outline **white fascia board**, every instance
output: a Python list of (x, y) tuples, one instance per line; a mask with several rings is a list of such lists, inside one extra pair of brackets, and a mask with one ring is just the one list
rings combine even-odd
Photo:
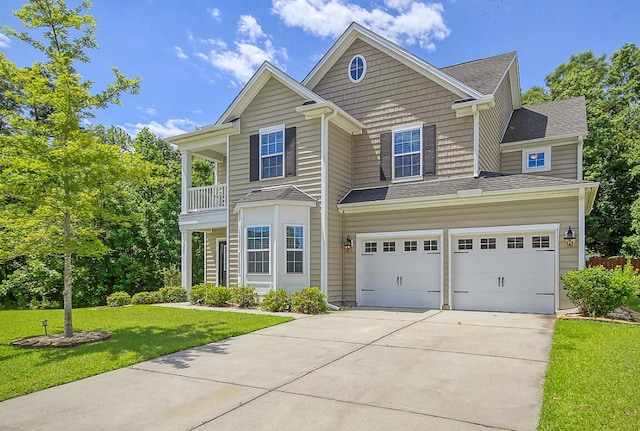
[(528, 147), (532, 147), (544, 145), (545, 146), (555, 146), (571, 144), (578, 144), (583, 137), (581, 134), (570, 134), (569, 135), (565, 135), (541, 138), (505, 143), (500, 143), (501, 153), (520, 151)]
[(512, 102), (513, 110), (519, 109), (522, 107), (521, 94), (521, 90), (519, 68), (519, 64), (517, 54), (514, 58), (512, 63), (508, 69), (510, 79), (512, 98)]
[(568, 186), (559, 186), (531, 189), (521, 189), (491, 192), (483, 192), (475, 196), (469, 196), (464, 193), (460, 194), (424, 198), (420, 199), (416, 198), (399, 199), (390, 201), (375, 201), (363, 203), (338, 204), (339, 211), (346, 214), (382, 211), (404, 210), (466, 205), (533, 200), (577, 196), (580, 188), (591, 189), (582, 184)]
[(304, 79), (302, 84), (312, 89), (346, 50), (350, 44), (358, 38), (373, 46), (417, 72), (442, 86), (462, 98), (480, 98), (484, 96), (476, 90), (449, 75), (410, 52), (358, 24), (353, 22), (337, 40), (329, 50)]
[(310, 90), (269, 62), (265, 61), (255, 73), (235, 98), (216, 123), (217, 124), (225, 122), (231, 117), (239, 117), (249, 104), (259, 92), (269, 79), (273, 77), (306, 100), (311, 100), (317, 103), (323, 102), (325, 100)]
[(477, 227), (471, 228), (455, 228), (448, 231), (450, 236), (470, 235), (483, 234), (497, 234), (520, 233), (554, 232), (559, 230), (561, 224), (557, 223), (553, 223), (549, 224), (520, 225), (506, 226)]
[(227, 215), (228, 212), (226, 207), (213, 211), (182, 214), (179, 215), (179, 227), (180, 231), (202, 231), (215, 228), (225, 228), (228, 226)]
[[(200, 129), (164, 139), (168, 142), (177, 146), (181, 150), (190, 150), (196, 148), (206, 147), (206, 146), (211, 143), (215, 144), (218, 140), (222, 143), (226, 142), (226, 135), (235, 135), (240, 133), (240, 121), (235, 121), (217, 125), (213, 125), (205, 126)], [(201, 143), (206, 142), (205, 145)]]
[(361, 122), (339, 107), (332, 102), (326, 101), (324, 102), (300, 106), (295, 109), (298, 112), (305, 115), (305, 119), (320, 118), (323, 114), (327, 115), (337, 111), (337, 116), (331, 118), (330, 121), (351, 134), (361, 134), (364, 126)]
[(488, 96), (483, 96), (477, 99), (459, 103), (455, 103), (451, 105), (451, 109), (455, 111), (457, 118), (473, 115), (476, 111), (480, 111), (489, 109), (495, 107), (495, 100), (493, 94)]
[(437, 237), (443, 234), (443, 229), (432, 229), (430, 230), (423, 230), (401, 231), (385, 232), (363, 233), (357, 233), (355, 237), (361, 240), (375, 239), (396, 238), (401, 239), (405, 238), (418, 237)]
[(238, 214), (240, 210), (244, 209), (253, 208), (265, 207), (284, 206), (307, 207), (311, 208), (317, 206), (317, 201), (306, 201), (284, 200), (266, 200), (264, 201), (260, 201), (241, 203), (236, 203), (233, 210), (233, 214)]

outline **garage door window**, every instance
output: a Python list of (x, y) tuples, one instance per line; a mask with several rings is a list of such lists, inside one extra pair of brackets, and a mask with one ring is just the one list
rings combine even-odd
[(480, 248), (483, 250), (496, 249), (496, 238), (481, 238), (480, 243)]
[(383, 242), (383, 252), (395, 252), (395, 242), (391, 241), (393, 242)]
[(472, 250), (473, 248), (473, 240), (471, 239), (459, 239), (458, 242), (458, 250)]
[(405, 241), (404, 244), (404, 251), (417, 251), (417, 241)]
[(545, 248), (549, 248), (550, 247), (550, 243), (549, 236), (533, 236), (532, 239), (532, 248), (537, 249)]
[(365, 245), (365, 253), (376, 253), (377, 251), (377, 242), (366, 242)]
[(436, 240), (425, 240), (424, 243), (424, 251), (437, 251), (438, 249), (438, 241)]
[(510, 249), (523, 249), (524, 247), (524, 238), (522, 237), (508, 237), (507, 240), (507, 248)]

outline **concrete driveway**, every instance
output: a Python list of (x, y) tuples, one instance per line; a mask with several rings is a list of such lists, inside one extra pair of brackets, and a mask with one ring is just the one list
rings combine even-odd
[(355, 309), (300, 319), (256, 332), (162, 357), (125, 368), (0, 403), (0, 430), (252, 430), (476, 430), (499, 429), (534, 430), (538, 422), (544, 378), (554, 324), (554, 317), (537, 315), (452, 311), (412, 311)]

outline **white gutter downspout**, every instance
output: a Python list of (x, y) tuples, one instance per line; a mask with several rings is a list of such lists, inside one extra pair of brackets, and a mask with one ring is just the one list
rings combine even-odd
[(473, 104), (471, 107), (473, 115), (473, 143), (474, 165), (474, 177), (478, 178), (480, 174), (479, 157), (480, 150), (479, 149), (480, 144), (479, 139), (480, 128), (479, 127), (479, 113), (477, 105)]
[(579, 194), (579, 215), (578, 240), (579, 264), (578, 269), (584, 269), (586, 260), (585, 251), (586, 244), (585, 243), (586, 234), (585, 227), (585, 189), (580, 187)]
[[(337, 110), (333, 110), (331, 114), (327, 115), (323, 113), (321, 116), (321, 290), (328, 299), (328, 237), (327, 233), (328, 225), (328, 146), (329, 120), (338, 114)], [(339, 307), (327, 302), (327, 306), (333, 310), (339, 310)]]

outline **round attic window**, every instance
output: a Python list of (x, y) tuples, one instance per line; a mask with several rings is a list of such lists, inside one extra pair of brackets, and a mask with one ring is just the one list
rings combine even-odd
[(362, 55), (355, 55), (351, 60), (349, 66), (348, 75), (351, 82), (356, 83), (360, 82), (363, 79), (366, 72), (366, 61)]

